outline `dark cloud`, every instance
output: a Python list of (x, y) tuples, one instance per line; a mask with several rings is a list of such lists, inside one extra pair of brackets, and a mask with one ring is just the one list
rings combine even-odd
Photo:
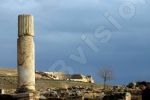
[[(107, 65), (111, 65), (116, 75), (116, 79), (112, 83), (121, 83), (138, 80), (147, 79), (150, 77), (149, 71), (150, 48), (149, 31), (150, 33), (149, 25), (150, 27), (149, 18), (150, 14), (147, 13), (150, 9), (148, 4), (141, 3), (141, 0), (133, 0), (127, 3), (133, 3), (136, 9), (135, 13), (133, 17), (127, 20), (122, 17), (119, 12), (119, 7), (125, 2), (118, 0), (113, 1), (107, 0), (45, 0), (41, 1), (33, 0), (28, 1), (20, 0), (0, 0), (0, 13), (1, 11), (0, 24), (0, 44), (1, 50), (0, 65), (3, 66), (16, 67), (16, 56), (17, 22), (17, 18), (18, 14), (26, 13), (33, 14), (35, 18), (35, 27), (36, 59), (36, 65), (38, 70), (48, 70), (56, 61), (63, 60), (66, 64), (66, 65), (73, 69), (74, 73), (92, 74), (97, 81), (101, 81), (97, 74), (97, 69), (102, 66)], [(111, 36), (109, 41), (105, 43), (101, 43), (101, 39), (96, 38), (94, 34), (96, 30), (100, 26), (104, 26), (111, 31)], [(87, 64), (82, 64), (71, 59), (69, 57), (71, 54), (79, 56), (79, 52), (76, 48), (81, 47), (87, 59)], [(87, 34), (89, 38), (94, 44), (98, 48), (98, 52), (94, 52), (81, 38), (81, 34)], [(122, 29), (117, 29), (113, 23), (109, 21), (109, 18), (104, 15), (106, 12), (110, 14), (111, 18), (112, 18), (121, 25)], [(141, 73), (141, 75), (138, 74)]]

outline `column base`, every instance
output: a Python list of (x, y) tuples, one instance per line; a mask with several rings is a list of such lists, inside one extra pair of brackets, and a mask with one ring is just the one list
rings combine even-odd
[(16, 90), (16, 93), (34, 93), (35, 91), (35, 86), (20, 86), (22, 87), (18, 87)]
[(40, 98), (39, 94), (35, 93), (19, 93), (17, 94), (1, 94), (0, 96), (0, 100), (39, 100), (39, 96)]

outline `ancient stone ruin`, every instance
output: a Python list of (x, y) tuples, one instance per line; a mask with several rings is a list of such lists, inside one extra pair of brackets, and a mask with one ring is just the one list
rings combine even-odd
[(17, 59), (18, 75), (18, 85), (17, 92), (24, 92), (35, 91), (35, 54), (34, 39), (33, 41), (34, 35), (34, 21), (33, 16), (29, 15), (19, 15), (18, 18), (18, 31), (17, 48)]
[[(45, 91), (40, 91), (40, 98), (39, 96), (35, 89), (35, 56), (34, 37), (34, 20), (32, 15), (24, 15), (24, 14), (18, 16), (18, 30), (17, 49), (17, 58), (18, 78), (18, 85), (16, 91), (16, 93), (12, 94), (6, 94), (5, 95), (4, 90), (0, 90), (0, 100), (131, 100), (131, 94), (126, 92), (120, 93), (114, 93), (114, 90), (112, 90), (110, 94), (103, 90), (104, 89), (98, 90), (100, 89), (97, 90), (93, 88), (94, 84), (89, 87), (79, 87), (81, 86), (73, 87), (68, 87), (62, 86), (66, 88), (64, 89), (48, 89)], [(80, 74), (78, 75), (73, 75), (69, 80), (69, 81), (73, 80), (74, 81), (85, 82), (94, 83), (94, 81), (91, 76), (85, 76)], [(50, 72), (42, 74), (46, 76), (58, 74), (62, 77), (63, 73), (48, 73)]]
[(34, 20), (32, 15), (25, 15), (23, 14), (18, 16), (18, 31), (17, 48), (17, 59), (18, 77), (18, 87), (17, 85), (16, 93), (12, 94), (3, 94), (3, 92), (1, 92), (0, 99), (3, 100), (38, 100), (39, 98), (36, 91), (35, 90), (35, 54), (34, 39)]

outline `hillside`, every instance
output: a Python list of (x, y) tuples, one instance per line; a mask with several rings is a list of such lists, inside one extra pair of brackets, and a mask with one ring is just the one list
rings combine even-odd
[[(17, 76), (18, 74), (17, 73), (17, 69), (15, 68), (2, 68), (1, 66), (0, 71), (0, 76)], [(36, 73), (36, 78), (41, 78), (42, 76), (40, 74)]]
[[(78, 86), (89, 87), (100, 88), (103, 86), (100, 84), (89, 83), (81, 82), (70, 81), (60, 80), (56, 80), (39, 78), (39, 75), (36, 74), (37, 78), (36, 76), (36, 90), (40, 91), (45, 90), (48, 88), (65, 88), (73, 86)], [(11, 90), (13, 91), (8, 91), (8, 93), (10, 93), (14, 92), (17, 87), (17, 70), (14, 68), (0, 68), (0, 89)]]
[(17, 72), (16, 68), (0, 68), (0, 76), (17, 76)]

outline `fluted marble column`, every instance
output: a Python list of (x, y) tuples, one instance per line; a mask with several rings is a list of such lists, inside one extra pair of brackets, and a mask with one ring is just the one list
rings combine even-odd
[(17, 57), (18, 73), (18, 86), (17, 91), (20, 92), (24, 92), (35, 91), (35, 55), (34, 38), (33, 40), (34, 36), (34, 21), (33, 16), (29, 15), (19, 15), (18, 18), (18, 32), (17, 49)]

